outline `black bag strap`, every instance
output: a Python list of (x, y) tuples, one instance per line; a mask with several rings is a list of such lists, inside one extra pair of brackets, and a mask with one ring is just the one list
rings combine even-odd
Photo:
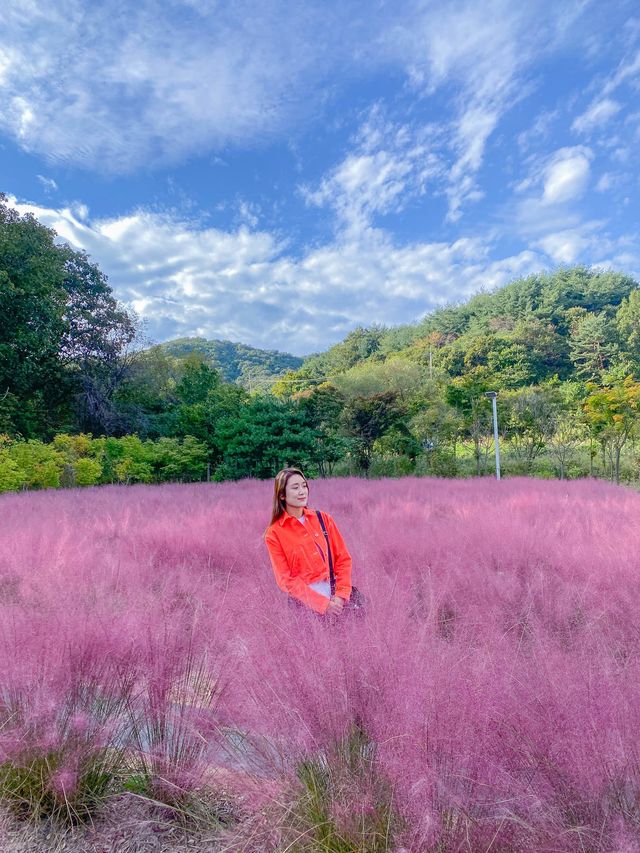
[(330, 587), (331, 595), (334, 596), (336, 584), (333, 566), (333, 561), (329, 537), (322, 514), (319, 510), (316, 510), (316, 514), (320, 523), (326, 541), (327, 547), (329, 568), (330, 580)]

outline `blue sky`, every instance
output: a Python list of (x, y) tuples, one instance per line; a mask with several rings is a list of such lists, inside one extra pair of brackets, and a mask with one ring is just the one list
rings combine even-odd
[(533, 272), (578, 263), (623, 270), (640, 278), (640, 10), (635, 2), (427, 2), (423, 0), (312, 2), (193, 0), (83, 2), (15, 0), (0, 12), (0, 187), (21, 211), (29, 210), (71, 244), (85, 249), (107, 274), (117, 297), (138, 312), (153, 342), (190, 335), (229, 339), (304, 355), (340, 341), (356, 325), (409, 323), (433, 309)]

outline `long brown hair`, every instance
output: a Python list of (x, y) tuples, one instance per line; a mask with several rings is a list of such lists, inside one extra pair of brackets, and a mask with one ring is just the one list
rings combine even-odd
[(308, 482), (302, 471), (297, 468), (284, 468), (275, 477), (271, 520), (270, 525), (274, 523), (283, 513), (286, 505), (285, 496), (286, 486), (290, 478), (295, 475), (301, 476), (308, 488)]

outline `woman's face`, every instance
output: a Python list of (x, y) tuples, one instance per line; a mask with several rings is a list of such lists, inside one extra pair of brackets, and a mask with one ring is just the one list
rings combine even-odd
[(302, 507), (306, 506), (308, 498), (308, 487), (304, 478), (299, 475), (295, 474), (288, 479), (285, 489), (285, 502), (288, 507)]

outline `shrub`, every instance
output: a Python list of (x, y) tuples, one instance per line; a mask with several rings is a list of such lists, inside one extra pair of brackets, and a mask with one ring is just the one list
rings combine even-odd
[(74, 464), (75, 478), (77, 486), (86, 486), (95, 485), (100, 482), (102, 474), (102, 466), (98, 460), (85, 457), (78, 459)]
[(10, 456), (8, 451), (0, 446), (0, 492), (10, 491), (19, 489), (26, 481), (26, 476), (15, 461)]

